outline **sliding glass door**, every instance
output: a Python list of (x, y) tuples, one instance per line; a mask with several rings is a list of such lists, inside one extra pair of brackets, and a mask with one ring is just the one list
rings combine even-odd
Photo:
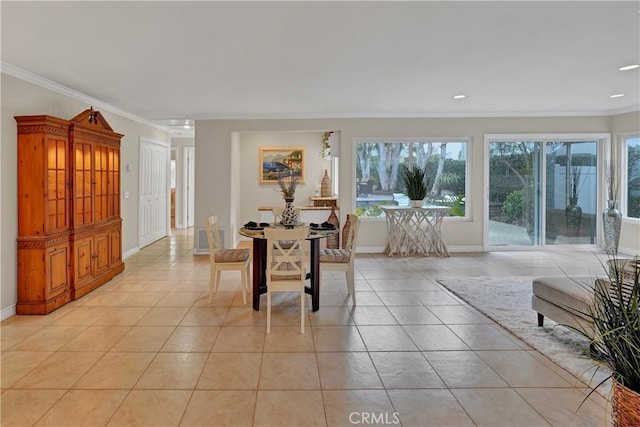
[(599, 140), (566, 140), (542, 139), (530, 139), (516, 140), (488, 139), (488, 232), (486, 237), (488, 246), (532, 246), (565, 244), (595, 244), (597, 239), (598, 162)]

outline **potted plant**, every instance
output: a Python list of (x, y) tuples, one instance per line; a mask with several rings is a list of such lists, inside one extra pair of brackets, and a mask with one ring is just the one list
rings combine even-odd
[(596, 279), (593, 303), (585, 314), (592, 323), (592, 329), (574, 329), (589, 339), (592, 353), (600, 363), (611, 371), (610, 377), (597, 384), (592, 391), (601, 385), (610, 378), (612, 382), (612, 397), (611, 397), (614, 426), (640, 426), (640, 256), (633, 259), (623, 259), (609, 258), (606, 279)]
[(405, 193), (410, 200), (413, 207), (422, 207), (425, 198), (428, 192), (428, 184), (426, 176), (426, 168), (422, 168), (414, 166), (408, 167), (403, 165), (401, 171), (401, 178)]

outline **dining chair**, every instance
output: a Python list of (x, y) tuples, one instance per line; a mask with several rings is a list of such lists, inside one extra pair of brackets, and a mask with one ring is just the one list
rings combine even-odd
[(320, 251), (320, 271), (341, 271), (346, 273), (348, 291), (351, 295), (353, 306), (356, 306), (356, 300), (354, 278), (354, 269), (356, 245), (360, 222), (358, 216), (353, 214), (348, 214), (346, 223), (350, 223), (345, 247), (338, 249), (331, 249), (325, 248)]
[(209, 287), (209, 303), (211, 303), (213, 294), (218, 292), (219, 285), (222, 271), (226, 271), (237, 270), (241, 272), (241, 288), (243, 300), (243, 304), (247, 304), (247, 293), (249, 288), (250, 266), (250, 250), (245, 248), (243, 249), (226, 249), (222, 247), (217, 223), (219, 217), (215, 216), (209, 216), (206, 220), (206, 226), (211, 268)]
[[(305, 289), (306, 271), (304, 259), (304, 244), (309, 232), (309, 227), (300, 227), (291, 229), (277, 228), (264, 228), (264, 234), (267, 240), (266, 274), (267, 288), (267, 334), (271, 333), (271, 316), (272, 292), (299, 292), (301, 300), (300, 308), (301, 312), (301, 333), (304, 333), (305, 303)], [(284, 248), (280, 242), (291, 242), (290, 246)]]
[[(271, 209), (274, 217), (274, 222), (275, 224), (279, 224), (282, 218), (282, 215), (284, 211), (284, 208), (279, 207), (275, 207)], [(280, 244), (283, 248), (288, 248), (293, 243), (291, 242), (285, 241), (281, 241)], [(301, 213), (301, 209), (300, 207), (296, 207), (295, 209), (298, 220), (300, 223)]]

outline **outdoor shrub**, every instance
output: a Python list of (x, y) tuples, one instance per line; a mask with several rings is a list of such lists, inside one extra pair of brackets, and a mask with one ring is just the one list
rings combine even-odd
[(458, 195), (452, 205), (451, 214), (453, 216), (459, 216), (464, 217), (465, 215), (465, 199), (464, 195), (460, 196), (461, 195)]
[(640, 218), (640, 196), (630, 196), (628, 200), (628, 211), (627, 216), (635, 218)]
[(504, 202), (501, 210), (502, 216), (502, 221), (508, 223), (515, 223), (521, 220), (523, 213), (523, 204), (524, 194), (522, 189), (519, 189), (512, 192), (507, 196)]

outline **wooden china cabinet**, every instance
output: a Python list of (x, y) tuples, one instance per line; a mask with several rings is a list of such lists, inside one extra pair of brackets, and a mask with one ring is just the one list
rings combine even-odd
[(114, 132), (100, 112), (89, 109), (69, 121), (51, 116), (19, 116), (15, 118), (18, 125), (18, 299), (16, 310), (17, 314), (46, 314), (70, 301), (80, 297), (108, 281), (123, 270), (121, 242), (120, 191), (120, 141), (123, 135)]

